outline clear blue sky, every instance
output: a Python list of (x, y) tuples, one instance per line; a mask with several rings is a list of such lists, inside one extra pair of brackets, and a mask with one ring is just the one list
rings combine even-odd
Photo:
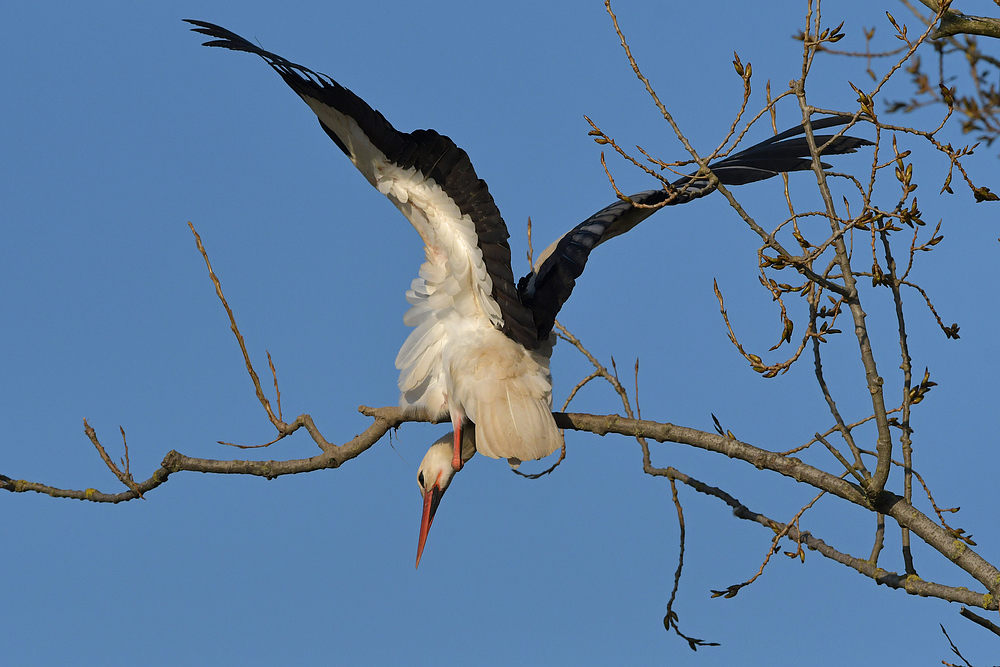
[[(203, 47), (181, 18), (214, 21), (349, 86), (402, 130), (437, 128), (466, 149), (510, 225), (516, 275), (524, 273), (524, 225), (533, 218), (536, 250), (613, 199), (583, 113), (620, 140), (673, 160), (683, 151), (632, 74), (600, 2), (291, 2), (260, 8), (240, 2), (19, 3), (5, 8), (0, 143), (7, 167), (0, 188), (5, 251), (0, 262), (3, 428), (0, 473), (62, 487), (121, 490), (82, 432), (86, 416), (116, 458), (121, 455), (118, 425), (128, 433), (132, 470), (145, 479), (170, 449), (207, 458), (240, 458), (216, 440), (258, 444), (273, 438), (186, 223), (192, 220), (203, 237), (260, 372), (269, 349), (278, 368), (286, 417), (308, 411), (330, 440), (343, 442), (368, 426), (355, 407), (397, 402), (395, 355), (406, 335), (404, 294), (421, 260), (420, 240), (396, 210), (368, 185), (320, 130), (312, 114), (257, 57)], [(804, 654), (813, 665), (842, 665), (864, 655), (892, 664), (935, 664), (952, 657), (937, 624), (942, 622), (973, 664), (996, 663), (997, 639), (958, 617), (958, 606), (890, 591), (810, 551), (805, 564), (778, 555), (758, 582), (731, 600), (709, 599), (709, 592), (750, 578), (769, 547), (770, 532), (736, 519), (719, 501), (681, 489), (688, 531), (686, 570), (676, 608), (686, 633), (723, 644), (694, 653), (660, 625), (676, 565), (677, 526), (668, 483), (642, 475), (639, 447), (629, 439), (569, 433), (569, 458), (555, 474), (533, 483), (513, 476), (504, 463), (476, 457), (460, 475), (441, 506), (419, 572), (413, 569), (420, 509), (415, 470), (426, 448), (447, 427), (409, 424), (342, 469), (276, 479), (178, 474), (144, 500), (111, 507), (29, 494), (2, 495), (0, 647), (9, 662), (101, 664), (313, 664), (761, 664)], [(769, 382), (748, 369), (728, 341), (711, 286), (717, 278), (744, 342), (766, 350), (781, 332), (777, 312), (756, 283), (755, 236), (715, 196), (657, 216), (597, 251), (560, 319), (606, 362), (612, 354), (626, 373), (640, 357), (643, 417), (710, 430), (712, 412), (741, 439), (769, 449), (788, 450), (831, 424), (807, 363)], [(945, 241), (915, 271), (947, 323), (960, 323), (962, 340), (946, 341), (914, 293), (906, 294), (914, 365), (939, 383), (915, 414), (915, 464), (988, 558), (1000, 561), (995, 509), (996, 205), (975, 205), (957, 182), (955, 196), (936, 195), (947, 165), (935, 160), (918, 165), (920, 205), (928, 222), (945, 217)], [(616, 7), (639, 60), (694, 143), (706, 152), (723, 134), (740, 99), (731, 52), (753, 63), (757, 107), (768, 77), (777, 91), (799, 71), (803, 1), (758, 7), (729, 1), (706, 5), (619, 0)], [(815, 494), (810, 488), (714, 455), (668, 444), (654, 446), (654, 461), (723, 487), (753, 509), (785, 521)], [(875, 517), (825, 498), (803, 518), (803, 528), (856, 556), (869, 553)], [(863, 65), (820, 58), (808, 91), (819, 106), (848, 108), (856, 98), (844, 79), (866, 86)], [(846, 335), (830, 346), (827, 368), (850, 421), (867, 415), (858, 363)], [(885, 8), (904, 19), (902, 6), (829, 3), (823, 9), (830, 27), (845, 19), (846, 46), (861, 47), (860, 28), (873, 25), (886, 37)], [(895, 383), (899, 360), (890, 305), (883, 290), (866, 301), (882, 374)], [(762, 222), (784, 217), (780, 181), (745, 187), (737, 195)], [(557, 403), (589, 368), (568, 345), (559, 344), (553, 359)], [(925, 548), (915, 548), (918, 573), (946, 584), (981, 587)], [(301, 458), (318, 452), (304, 433), (261, 453), (261, 458)], [(573, 409), (613, 413), (621, 407), (609, 390), (594, 384)], [(980, 181), (998, 190), (995, 147), (968, 161)], [(656, 184), (617, 165), (621, 188), (635, 192)], [(881, 566), (901, 571), (897, 531), (891, 530)], [(864, 169), (865, 155), (837, 159), (838, 167)], [(798, 175), (792, 189), (808, 198), (810, 175)], [(798, 111), (788, 104), (778, 124), (797, 125)], [(829, 455), (816, 451), (806, 459), (834, 471)]]

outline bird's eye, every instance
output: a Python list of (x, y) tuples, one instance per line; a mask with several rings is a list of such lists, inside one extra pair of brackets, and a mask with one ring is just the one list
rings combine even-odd
[(422, 489), (424, 486), (424, 479), (423, 472), (418, 473), (418, 483)]

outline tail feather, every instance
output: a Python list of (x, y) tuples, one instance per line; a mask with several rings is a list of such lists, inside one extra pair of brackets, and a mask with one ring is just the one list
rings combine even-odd
[(488, 457), (514, 459), (522, 461), (543, 458), (561, 447), (562, 439), (551, 412), (551, 381), (548, 356), (538, 352), (551, 353), (550, 344), (537, 351), (528, 351), (495, 329), (482, 329), (462, 340), (469, 348), (452, 350), (455, 354), (449, 366), (449, 401), (454, 401), (468, 419), (476, 425), (477, 450)]
[(508, 393), (506, 399), (480, 406), (475, 420), (477, 452), (492, 458), (515, 459), (519, 461), (541, 459), (559, 449), (562, 444), (562, 438), (553, 418), (548, 401)]

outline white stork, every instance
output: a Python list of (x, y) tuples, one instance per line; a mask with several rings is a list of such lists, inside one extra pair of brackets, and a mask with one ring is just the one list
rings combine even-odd
[[(453, 431), (430, 447), (417, 474), (424, 501), (417, 564), (436, 508), (454, 473), (477, 452), (512, 464), (545, 457), (560, 447), (562, 439), (551, 412), (552, 389), (549, 362), (555, 338), (551, 332), (558, 311), (569, 296), (594, 246), (629, 230), (657, 210), (618, 201), (595, 214), (558, 239), (539, 256), (530, 274), (514, 283), (507, 228), (485, 182), (478, 178), (466, 152), (435, 130), (397, 131), (382, 115), (337, 81), (264, 50), (230, 31), (208, 22), (189, 20), (194, 31), (214, 38), (203, 45), (253, 53), (264, 59), (316, 114), (323, 129), (370, 183), (401, 211), (424, 240), (426, 259), (406, 296), (411, 306), (403, 321), (414, 328), (396, 357), (402, 408), (422, 411), (435, 420), (450, 414)], [(732, 186), (762, 180), (782, 172), (809, 169), (813, 163), (800, 126), (709, 166), (721, 183)], [(650, 190), (630, 197), (636, 204), (680, 204), (709, 194), (716, 187), (705, 175), (684, 177), (670, 190)], [(826, 148), (825, 154), (846, 153), (871, 142), (853, 137), (839, 137)], [(840, 117), (813, 121), (814, 130), (847, 122)], [(816, 136), (816, 144), (825, 144), (832, 136)]]

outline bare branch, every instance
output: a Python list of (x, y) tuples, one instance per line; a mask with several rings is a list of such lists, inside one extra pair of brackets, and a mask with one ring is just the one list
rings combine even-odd
[(122, 463), (125, 468), (124, 472), (120, 470), (107, 453), (99, 441), (95, 431), (89, 424), (85, 418), (84, 420), (85, 433), (94, 445), (102, 459), (108, 467), (123, 484), (132, 490), (136, 497), (143, 498), (142, 491), (136, 483), (129, 469), (128, 458), (128, 449), (124, 429), (120, 427), (125, 453)]
[(983, 627), (998, 636), (1000, 636), (1000, 626), (976, 614), (967, 608), (963, 607), (960, 612), (961, 615), (966, 618)]
[[(946, 631), (943, 625), (939, 625), (946, 638), (953, 652), (965, 663), (966, 667), (972, 667), (971, 663), (969, 663), (959, 651), (950, 637)], [(941, 662), (948, 665), (951, 663)], [(952, 667), (958, 667), (953, 665)]]
[(698, 647), (709, 646), (719, 646), (719, 643), (709, 642), (688, 636), (681, 632), (679, 628), (679, 615), (673, 611), (673, 607), (679, 587), (680, 580), (683, 568), (686, 531), (682, 507), (679, 500), (675, 478), (669, 477), (671, 487), (672, 497), (677, 513), (679, 528), (679, 546), (678, 565), (675, 572), (673, 586), (663, 621), (665, 629), (669, 630), (673, 629), (678, 636), (687, 641), (690, 648), (695, 651)]
[(282, 435), (287, 435), (287, 426), (280, 418), (275, 416), (268, 400), (264, 394), (258, 377), (249, 358), (244, 339), (238, 328), (234, 315), (223, 294), (220, 282), (212, 267), (200, 236), (195, 229), (193, 224), (189, 222), (189, 227), (194, 235), (198, 249), (202, 256), (208, 269), (210, 277), (216, 289), (216, 293), (223, 305), (230, 320), (231, 329), (236, 337), (244, 358), (246, 367), (254, 385), (257, 397), (267, 414), (270, 420)]
[[(915, 595), (931, 597), (968, 604), (965, 600), (974, 600), (973, 606), (997, 610), (997, 596), (972, 592), (963, 587), (952, 587), (925, 581), (913, 575), (902, 576), (878, 567), (871, 561), (855, 557), (837, 550), (810, 533), (791, 526), (786, 532), (789, 538), (805, 544), (809, 549), (817, 551), (824, 556), (853, 569), (880, 584)], [(734, 516), (762, 525), (776, 532), (784, 530), (786, 526), (763, 515), (752, 511), (731, 495), (720, 489), (706, 484), (671, 467), (657, 470), (654, 474), (679, 480), (697, 491), (721, 499), (732, 508)]]

